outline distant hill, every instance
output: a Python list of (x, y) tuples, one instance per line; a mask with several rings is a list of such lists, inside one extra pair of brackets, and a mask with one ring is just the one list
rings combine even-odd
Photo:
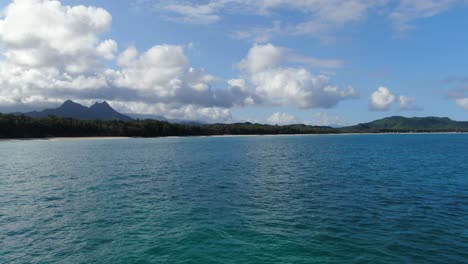
[(51, 115), (59, 117), (65, 117), (78, 119), (83, 120), (114, 120), (129, 121), (133, 119), (126, 115), (120, 113), (115, 110), (106, 102), (96, 103), (89, 108), (75, 102), (68, 100), (59, 107), (55, 109), (46, 109), (42, 111), (36, 111), (32, 112), (24, 113), (24, 115), (36, 118), (46, 117)]
[(451, 120), (450, 118), (444, 117), (416, 117), (410, 118), (399, 116), (392, 116), (367, 123), (359, 124), (358, 125), (340, 128), (341, 131), (346, 132), (360, 132), (358, 133), (367, 132), (371, 133), (386, 132), (468, 132), (468, 122), (463, 122)]
[(246, 123), (193, 125), (172, 123), (165, 121), (152, 120), (148, 119), (143, 120), (115, 121), (118, 117), (123, 118), (119, 114), (109, 110), (107, 104), (102, 103), (90, 108), (84, 107), (70, 101), (56, 109), (50, 109), (30, 114), (38, 117), (42, 115), (65, 115), (69, 117), (73, 115), (79, 115), (81, 120), (75, 118), (73, 122), (68, 118), (46, 116), (41, 118), (33, 118), (25, 115), (9, 114), (0, 114), (0, 138), (32, 138), (55, 137), (89, 137), (110, 136), (143, 137), (231, 135), (267, 135), (290, 134), (330, 134), (363, 133), (392, 133), (415, 132), (468, 132), (468, 122), (462, 122), (454, 121), (448, 118), (429, 117), (419, 118), (391, 117), (353, 126), (341, 128), (310, 126), (300, 124), (283, 126)]

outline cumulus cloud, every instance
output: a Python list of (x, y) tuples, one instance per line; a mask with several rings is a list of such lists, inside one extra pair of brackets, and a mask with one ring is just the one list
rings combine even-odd
[(99, 34), (108, 29), (112, 19), (110, 14), (102, 8), (79, 6), (64, 6), (58, 1), (34, 0), (16, 0), (9, 4), (3, 11), (3, 15), (0, 19), (0, 45), (4, 58), (0, 63), (0, 96), (3, 102), (9, 102), (9, 106), (22, 105), (41, 105), (58, 101), (69, 96), (80, 94), (85, 94), (90, 90), (107, 86), (107, 80), (103, 73), (106, 58), (110, 60), (117, 48), (117, 44), (112, 40), (100, 41)]
[[(351, 86), (344, 89), (340, 89), (330, 84), (329, 77), (322, 75), (314, 75), (303, 67), (286, 67), (281, 65), (286, 62), (309, 63), (311, 60), (318, 61), (317, 59), (295, 56), (290, 54), (289, 50), (281, 47), (277, 47), (271, 44), (260, 45), (256, 44), (249, 51), (247, 57), (240, 62), (239, 67), (243, 72), (246, 77), (254, 87), (256, 93), (266, 101), (274, 104), (295, 106), (301, 108), (329, 108), (337, 105), (340, 101), (356, 97), (357, 93)], [(323, 63), (329, 65), (330, 61), (324, 60)]]
[(282, 48), (273, 46), (272, 44), (260, 45), (255, 44), (249, 51), (246, 58), (242, 60), (239, 64), (239, 68), (243, 70), (251, 72), (255, 72), (274, 67), (284, 60), (284, 49)]
[(102, 42), (98, 45), (96, 49), (97, 53), (107, 60), (113, 60), (118, 49), (118, 45), (117, 44), (114, 40), (110, 39), (109, 39)]
[(397, 100), (397, 96), (391, 92), (388, 88), (384, 87), (379, 87), (377, 91), (373, 92), (370, 97), (369, 106), (370, 109), (374, 111), (387, 111), (389, 110), (391, 105)]
[(219, 122), (225, 123), (226, 122), (232, 122), (233, 120), (232, 114), (230, 109), (217, 107), (204, 107), (196, 105), (185, 105), (175, 104), (157, 103), (149, 104), (138, 102), (127, 102), (115, 101), (117, 102), (110, 101), (109, 103), (114, 107), (122, 112), (127, 113), (132, 112), (145, 115), (158, 115), (170, 119), (186, 120), (206, 122), (210, 123)]
[(15, 0), (3, 10), (3, 19), (0, 19), (0, 45), (5, 50), (4, 55), (9, 62), (28, 67), (48, 67), (52, 66), (60, 68), (69, 73), (80, 73), (90, 70), (99, 65), (99, 57), (109, 58), (114, 50), (115, 42), (107, 40), (103, 43), (99, 43), (98, 34), (107, 30), (111, 23), (111, 16), (106, 10), (94, 7), (76, 6), (64, 6), (58, 1), (32, 0)]
[(369, 102), (369, 109), (372, 111), (389, 111), (394, 103), (398, 102), (399, 106), (398, 110), (415, 111), (422, 110), (422, 108), (418, 106), (414, 105), (415, 98), (402, 95), (398, 96), (386, 87), (381, 86), (376, 90), (378, 91), (373, 92), (370, 97)]
[[(15, 111), (55, 105), (68, 99), (86, 103), (98, 100), (107, 100), (120, 111), (160, 114), (170, 118), (221, 121), (231, 120), (230, 108), (254, 105), (289, 105), (301, 108), (330, 108), (343, 100), (355, 97), (358, 93), (352, 88), (340, 89), (330, 84), (329, 76), (312, 74), (306, 67), (333, 69), (343, 66), (343, 61), (331, 59), (320, 59), (298, 55), (289, 49), (268, 44), (252, 46), (247, 55), (239, 64), (240, 76), (225, 82), (203, 70), (194, 68), (185, 54), (184, 45), (156, 45), (146, 50), (141, 51), (134, 47), (128, 47), (119, 52), (118, 43), (114, 40), (101, 38), (111, 25), (112, 17), (105, 9), (89, 6), (69, 6), (54, 0), (15, 0), (6, 7), (0, 20), (0, 45), (4, 60), (0, 60), (0, 111)], [(204, 13), (209, 14), (216, 6), (209, 5)], [(106, 67), (109, 61), (116, 64), (113, 68)]]
[(264, 44), (254, 44), (250, 49), (246, 58), (239, 63), (239, 69), (246, 70), (252, 72), (260, 71), (269, 68), (273, 68), (284, 62), (289, 62), (303, 64), (318, 68), (339, 68), (343, 66), (344, 62), (336, 59), (321, 59), (303, 56), (296, 54), (290, 49), (282, 47), (275, 46), (270, 43)]
[(236, 106), (241, 106), (258, 103), (262, 100), (249, 89), (242, 80), (233, 79), (229, 81), (227, 87), (220, 89), (213, 89), (213, 83), (220, 81), (214, 76), (209, 74), (202, 70), (196, 69), (191, 66), (187, 57), (185, 56), (183, 47), (171, 45), (157, 45), (142, 53), (138, 52), (134, 47), (130, 47), (122, 52), (118, 58), (119, 70), (109, 72), (108, 76), (113, 87), (124, 89), (130, 92), (124, 95), (127, 97), (137, 96), (137, 101), (172, 103), (176, 103), (184, 105), (198, 105), (204, 107), (213, 107), (230, 108)]
[(191, 93), (196, 97), (198, 93), (204, 93), (209, 91), (211, 83), (216, 79), (212, 76), (191, 67), (187, 58), (184, 54), (182, 47), (169, 45), (157, 45), (140, 54), (134, 47), (130, 47), (119, 56), (119, 62), (120, 70), (113, 72), (113, 84), (118, 87), (134, 90), (139, 94), (146, 98), (153, 100), (194, 100), (193, 97), (187, 98), (182, 98), (180, 94), (181, 90)]
[[(101, 40), (99, 36), (109, 28), (113, 17), (105, 10), (97, 7), (77, 6), (67, 6), (58, 1), (48, 0), (15, 0), (3, 10), (3, 15), (0, 19), (0, 44), (5, 59), (0, 62), (0, 110), (5, 111), (30, 110), (31, 108), (55, 105), (68, 99), (84, 102), (95, 100), (107, 100), (120, 109), (135, 113), (141, 109), (152, 110), (175, 118), (188, 119), (201, 119), (225, 121), (230, 117), (230, 107), (258, 103), (259, 98), (238, 81), (233, 80), (225, 89), (213, 89), (212, 84), (218, 81), (216, 77), (191, 66), (182, 46), (172, 45), (156, 45), (146, 51), (141, 52), (132, 46), (117, 55), (118, 44), (112, 39)], [(118, 67), (114, 69), (106, 69), (106, 60), (115, 60)]]
[(286, 125), (290, 124), (297, 123), (295, 116), (285, 113), (279, 112), (275, 112), (277, 113), (273, 113), (267, 120), (267, 123), (274, 125)]

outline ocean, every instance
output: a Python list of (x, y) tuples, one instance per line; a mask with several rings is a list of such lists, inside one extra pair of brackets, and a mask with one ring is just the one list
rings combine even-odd
[(346, 135), (199, 137), (142, 139), (47, 140), (0, 141), (0, 263), (468, 263), (468, 134), (394, 134), (388, 135)]

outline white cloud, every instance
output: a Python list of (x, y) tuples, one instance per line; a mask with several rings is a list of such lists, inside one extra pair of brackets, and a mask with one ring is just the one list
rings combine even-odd
[(453, 76), (441, 81), (446, 85), (454, 84), (459, 87), (457, 88), (453, 88), (447, 91), (446, 94), (447, 99), (453, 100), (455, 104), (465, 109), (466, 110), (468, 110), (468, 77), (462, 76)]
[(379, 87), (377, 91), (376, 91), (371, 94), (369, 104), (370, 102), (369, 108), (374, 111), (386, 111), (390, 110), (390, 106), (396, 101), (397, 97), (396, 95), (391, 92), (388, 88), (384, 87)]
[[(99, 65), (99, 58), (101, 53), (96, 47), (101, 46), (101, 51), (112, 41), (108, 40), (103, 44), (99, 44), (98, 34), (108, 29), (111, 22), (111, 15), (103, 9), (94, 7), (76, 6), (64, 6), (58, 1), (34, 0), (16, 0), (7, 6), (3, 12), (3, 17), (0, 21), (0, 46), (5, 50), (4, 55), (9, 62), (28, 67), (53, 67), (62, 68), (69, 73), (81, 73)], [(105, 58), (108, 54), (104, 54)]]
[[(112, 17), (105, 9), (89, 6), (68, 6), (53, 0), (16, 0), (6, 7), (0, 20), (0, 44), (4, 59), (0, 63), (0, 110), (18, 110), (55, 105), (68, 99), (86, 102), (97, 100), (107, 100), (117, 107), (130, 112), (155, 113), (166, 115), (171, 118), (192, 119), (206, 118), (211, 121), (225, 121), (231, 118), (230, 108), (238, 106), (279, 104), (296, 106), (301, 108), (332, 107), (342, 100), (355, 97), (358, 93), (352, 88), (340, 89), (330, 84), (328, 76), (312, 74), (305, 66), (320, 68), (340, 68), (343, 63), (338, 60), (319, 59), (297, 55), (292, 50), (268, 44), (253, 46), (244, 60), (239, 64), (240, 76), (227, 82), (226, 87), (214, 88), (215, 84), (222, 84), (220, 79), (202, 70), (192, 67), (184, 51), (184, 46), (174, 45), (155, 45), (144, 52), (130, 46), (118, 54), (118, 45), (113, 39), (101, 39), (101, 35), (110, 27)], [(115, 69), (106, 68), (107, 59), (116, 62)]]
[(251, 28), (242, 30), (237, 30), (231, 33), (231, 37), (235, 39), (240, 39), (249, 40), (256, 43), (264, 43), (269, 41), (273, 39), (275, 35), (282, 33), (283, 29), (280, 21), (274, 21), (272, 27), (255, 26)]
[[(122, 87), (139, 91), (151, 97), (173, 97), (178, 89), (184, 88), (184, 85), (189, 85), (185, 79), (192, 73), (188, 60), (185, 56), (182, 47), (178, 46), (164, 45), (151, 47), (148, 51), (141, 54), (133, 47), (125, 50), (119, 57), (119, 64), (122, 68), (115, 73), (115, 80), (114, 82), (117, 87)], [(198, 89), (208, 89), (209, 84), (214, 77), (201, 75), (192, 77), (195, 79), (192, 88), (199, 87)]]
[(284, 60), (284, 55), (285, 51), (284, 48), (276, 47), (271, 44), (259, 45), (255, 44), (249, 51), (247, 57), (239, 63), (239, 68), (246, 71), (252, 72), (256, 72), (275, 67)]
[(159, 115), (169, 119), (188, 120), (212, 123), (217, 122), (223, 123), (232, 122), (233, 118), (230, 109), (217, 107), (203, 107), (195, 105), (185, 105), (169, 103), (159, 103), (149, 104), (138, 102), (127, 102), (115, 101), (117, 102), (110, 101), (109, 103), (118, 110), (125, 113), (133, 113), (153, 115)]
[(402, 95), (399, 96), (386, 87), (381, 86), (376, 91), (371, 94), (369, 101), (369, 109), (372, 111), (389, 111), (394, 103), (398, 102), (399, 106), (398, 110), (403, 111), (417, 111), (422, 110), (422, 108), (413, 104), (416, 100), (415, 98)]
[(290, 49), (282, 47), (275, 46), (270, 43), (264, 44), (254, 44), (250, 49), (246, 58), (241, 61), (238, 66), (242, 70), (253, 72), (257, 72), (262, 70), (275, 68), (280, 64), (284, 62), (288, 62), (306, 65), (317, 68), (327, 68), (331, 69), (343, 67), (344, 63), (343, 61), (334, 59), (321, 59), (303, 56), (296, 54)]
[(260, 0), (256, 1), (244, 0), (211, 0), (201, 4), (190, 1), (179, 1), (176, 5), (169, 1), (160, 1), (156, 6), (156, 10), (165, 10), (173, 13), (173, 15), (181, 17), (179, 20), (190, 23), (207, 24), (218, 22), (222, 17), (221, 12), (249, 14), (253, 14), (263, 16), (268, 16), (278, 10), (284, 9), (298, 13), (300, 17), (304, 16), (304, 22), (289, 27), (298, 33), (319, 33), (327, 29), (339, 27), (348, 23), (360, 21), (366, 19), (369, 9), (378, 6), (387, 1), (383, 0), (312, 0), (289, 1), (287, 0)]
[(309, 14), (309, 18), (302, 22), (292, 27), (293, 32), (297, 34), (309, 34), (318, 35), (323, 34), (349, 24), (366, 20), (369, 10), (373, 8), (380, 7), (384, 1), (374, 0), (376, 1), (360, 0), (354, 0), (350, 1), (344, 0), (322, 0), (300, 1), (291, 1), (283, 0), (283, 5), (289, 2), (289, 6), (298, 10), (303, 10)]
[(395, 10), (392, 11), (389, 16), (393, 22), (396, 30), (400, 31), (404, 31), (414, 28), (410, 23), (414, 20), (431, 17), (446, 11), (456, 5), (465, 2), (462, 0), (400, 0)]
[(245, 30), (240, 30), (234, 31), (231, 35), (236, 38), (253, 40), (256, 42), (266, 42), (279, 33), (292, 35), (299, 34), (309, 34), (321, 37), (331, 31), (349, 24), (366, 20), (370, 10), (382, 8), (390, 0), (299, 0), (295, 1), (283, 0), (259, 0), (255, 1), (247, 0), (210, 0), (204, 3), (200, 3), (188, 0), (182, 0), (175, 4), (171, 1), (158, 1), (155, 7), (159, 12), (167, 11), (171, 20), (197, 24), (210, 24), (219, 22), (225, 14), (231, 14), (254, 15), (268, 18), (273, 17), (276, 12), (286, 11), (296, 13), (299, 21), (297, 24), (291, 23), (281, 26), (281, 21), (275, 21), (272, 28), (258, 26)]
[(310, 108), (331, 108), (343, 100), (357, 97), (357, 92), (351, 87), (341, 90), (329, 83), (329, 77), (322, 75), (314, 75), (302, 68), (279, 68), (252, 73), (251, 80), (256, 87), (256, 92), (269, 98), (272, 102), (283, 105), (289, 105), (307, 109)]
[(346, 123), (342, 118), (335, 114), (330, 113), (321, 111), (314, 114), (312, 120), (307, 121), (303, 122), (308, 125), (323, 126), (341, 126), (346, 125)]
[(248, 88), (245, 80), (243, 79), (230, 79), (232, 80), (228, 80), (228, 84), (232, 87), (238, 87), (242, 89), (243, 90), (247, 90)]
[(130, 65), (132, 61), (133, 61), (137, 58), (138, 54), (138, 50), (135, 47), (131, 46), (133, 47), (129, 47), (122, 52), (118, 57), (117, 60), (117, 64), (122, 67), (124, 67)]
[(64, 6), (58, 1), (32, 0), (16, 0), (11, 3), (3, 10), (0, 20), (0, 45), (4, 60), (0, 61), (0, 94), (2, 106), (8, 105), (15, 109), (22, 106), (41, 106), (54, 103), (68, 97), (81, 97), (89, 91), (108, 86), (103, 71), (106, 57), (108, 60), (116, 50), (117, 44), (112, 40), (100, 41), (99, 34), (103, 32), (110, 26), (111, 20), (110, 14), (101, 8), (80, 6)]
[(0, 44), (5, 59), (0, 62), (0, 107), (1, 111), (27, 109), (55, 105), (68, 99), (84, 102), (95, 100), (108, 100), (118, 107), (124, 105), (129, 112), (139, 111), (143, 105), (158, 112), (166, 111), (168, 116), (222, 121), (230, 118), (230, 107), (236, 105), (253, 104), (258, 99), (238, 82), (234, 82), (227, 88), (214, 90), (211, 85), (218, 79), (213, 76), (191, 66), (182, 46), (168, 45), (157, 45), (142, 53), (130, 46), (117, 57), (117, 69), (106, 69), (105, 61), (115, 59), (118, 45), (113, 39), (101, 40), (99, 35), (108, 29), (112, 20), (111, 15), (103, 9), (94, 7), (62, 5), (60, 1), (34, 0), (16, 0), (6, 7), (0, 20)]
[(0, 64), (0, 96), (11, 105), (41, 105), (61, 100), (68, 95), (73, 97), (82, 92), (107, 86), (107, 80), (102, 72), (104, 68), (104, 60), (110, 58), (117, 48), (117, 44), (112, 40), (100, 41), (99, 34), (105, 31), (110, 25), (112, 19), (109, 13), (102, 8), (79, 6), (64, 6), (58, 1), (32, 0), (16, 0), (11, 3), (2, 11), (3, 15), (0, 19), (0, 44), (4, 59)]
[(309, 57), (300, 56), (290, 53), (289, 57), (287, 60), (291, 62), (303, 64), (318, 68), (327, 68), (332, 69), (341, 68), (344, 64), (344, 62), (340, 60), (332, 59), (320, 59)]
[[(225, 16), (236, 14), (242, 15), (259, 16), (267, 19), (274, 18), (273, 27), (255, 26), (235, 31), (230, 35), (239, 39), (247, 39), (259, 43), (270, 41), (273, 37), (283, 35), (296, 35), (305, 34), (314, 36), (325, 42), (330, 42), (329, 34), (336, 30), (351, 24), (365, 21), (369, 16), (374, 14), (388, 17), (397, 32), (401, 32), (412, 28), (411, 23), (415, 20), (431, 17), (446, 11), (460, 4), (466, 3), (466, 0), (298, 0), (294, 1), (286, 0), (210, 0), (201, 2), (190, 0), (171, 1), (160, 0), (155, 4), (155, 9), (164, 14), (174, 21), (196, 24), (209, 24), (218, 23)], [(291, 19), (281, 21), (277, 16), (282, 12), (293, 13), (297, 22), (293, 23)]]
[(118, 49), (118, 45), (117, 44), (114, 40), (109, 39), (100, 43), (96, 49), (98, 53), (99, 54), (104, 58), (108, 60), (113, 60)]
[[(281, 64), (285, 62), (310, 62), (311, 58), (300, 57), (296, 55), (291, 55), (289, 50), (281, 47), (277, 47), (270, 44), (261, 45), (255, 44), (250, 50), (246, 58), (241, 61), (239, 67), (243, 72), (255, 89), (256, 94), (273, 104), (290, 105), (302, 108), (329, 108), (334, 106), (342, 100), (357, 97), (357, 92), (351, 87), (341, 90), (329, 83), (329, 77), (322, 75), (313, 75), (309, 71), (302, 67), (283, 67)], [(325, 64), (329, 64), (325, 59)]]
[(463, 77), (458, 77), (456, 78), (452, 78), (446, 82), (450, 81), (451, 82), (459, 83), (463, 85), (463, 87), (455, 89), (450, 90), (447, 94), (447, 98), (454, 101), (456, 105), (460, 106), (461, 107), (466, 110), (468, 110), (468, 88), (465, 84), (467, 83), (467, 78)]
[(463, 97), (465, 98), (461, 98), (455, 99), (456, 104), (461, 107), (465, 109), (466, 110), (468, 110), (468, 97)]
[(140, 101), (171, 103), (176, 103), (188, 105), (197, 105), (205, 107), (215, 107), (230, 108), (234, 106), (240, 106), (252, 104), (260, 102), (260, 98), (251, 91), (246, 85), (244, 80), (240, 79), (235, 79), (228, 81), (228, 87), (221, 89), (213, 89), (212, 84), (219, 81), (219, 79), (201, 70), (192, 68), (187, 57), (186, 57), (182, 46), (166, 45), (158, 45), (141, 54), (133, 47), (127, 49), (118, 57), (118, 62), (121, 67), (120, 69), (112, 72), (111, 85), (114, 87), (121, 88), (132, 92), (126, 94), (127, 97), (133, 95)]
[(214, 23), (220, 20), (221, 18), (217, 13), (216, 15), (218, 9), (224, 6), (224, 1), (211, 1), (210, 3), (204, 4), (195, 5), (191, 4), (175, 4), (171, 3), (164, 6), (164, 10), (165, 9), (174, 13), (182, 16), (184, 22), (191, 23), (205, 24), (209, 24)]
[(297, 121), (295, 117), (295, 116), (280, 112), (275, 112), (277, 113), (273, 113), (267, 120), (268, 123), (274, 125), (286, 125), (296, 123)]
[(399, 103), (399, 110), (416, 111), (424, 110), (420, 107), (413, 104), (417, 100), (413, 97), (410, 97), (401, 95), (398, 99)]

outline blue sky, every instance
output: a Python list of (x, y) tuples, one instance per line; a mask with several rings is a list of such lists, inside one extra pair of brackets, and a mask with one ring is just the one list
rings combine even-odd
[(218, 122), (251, 121), (276, 124), (299, 123), (326, 125), (354, 124), (392, 115), (415, 116), (446, 116), (459, 120), (467, 120), (468, 100), (468, 29), (468, 2), (452, 0), (377, 0), (349, 0), (249, 1), (244, 0), (164, 1), (141, 0), (137, 1), (74, 1), (18, 0), (1, 2), (3, 14), (0, 24), (0, 45), (3, 56), (0, 66), (0, 111), (23, 111), (58, 105), (63, 100), (70, 99), (86, 104), (107, 99), (118, 111), (162, 115), (171, 118)]

